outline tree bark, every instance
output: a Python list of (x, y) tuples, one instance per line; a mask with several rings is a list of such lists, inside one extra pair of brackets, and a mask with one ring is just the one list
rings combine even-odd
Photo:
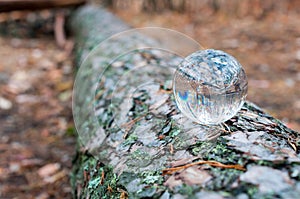
[[(130, 53), (112, 63), (112, 67), (105, 71), (104, 75), (99, 84), (100, 88), (96, 92), (96, 109), (98, 121), (100, 125), (99, 130), (93, 133), (96, 139), (92, 141), (79, 136), (77, 154), (73, 161), (72, 185), (75, 198), (210, 198), (297, 198), (300, 193), (300, 176), (299, 133), (288, 128), (280, 121), (272, 117), (250, 102), (246, 102), (239, 113), (221, 127), (207, 127), (194, 124), (184, 119), (181, 124), (178, 119), (179, 113), (172, 98), (170, 85), (163, 81), (158, 87), (151, 87), (155, 92), (146, 89), (136, 90), (130, 103), (126, 105), (122, 97), (128, 91), (127, 87), (139, 77), (151, 81), (158, 76), (163, 79), (170, 74), (164, 70), (151, 68), (137, 75), (129, 76), (128, 85), (122, 83), (122, 78), (128, 73), (133, 73), (130, 67), (144, 64), (145, 68), (166, 63), (176, 62), (176, 56), (151, 50), (142, 50), (132, 54)], [(75, 36), (77, 67), (81, 65), (91, 49), (112, 35), (128, 29), (128, 26), (104, 9), (89, 6), (85, 6), (74, 12), (70, 24), (71, 29)], [(105, 66), (113, 52), (125, 45), (140, 44), (144, 42), (157, 42), (146, 36), (139, 35), (135, 37), (130, 36), (121, 42), (106, 46), (105, 51), (96, 51), (97, 62), (100, 68)], [(113, 103), (107, 103), (115, 95), (116, 104), (120, 106), (118, 112), (122, 117), (112, 114)], [(80, 104), (92, 103), (82, 92), (78, 97), (82, 100)], [(89, 86), (83, 83), (78, 85), (83, 91), (88, 90)], [(86, 117), (86, 126), (91, 125), (91, 121)], [(112, 88), (117, 82), (122, 85), (118, 88)], [(78, 110), (80, 114), (84, 115), (84, 110)], [(86, 70), (87, 74), (94, 72)], [(87, 132), (87, 137), (91, 135)]]

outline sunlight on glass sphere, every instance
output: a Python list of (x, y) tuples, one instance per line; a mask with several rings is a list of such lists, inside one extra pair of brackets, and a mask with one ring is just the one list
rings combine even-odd
[(195, 52), (188, 56), (179, 66), (174, 74), (173, 85), (173, 90), (176, 102), (178, 107), (183, 114), (192, 120), (198, 123), (208, 125), (217, 125), (233, 117), (241, 108), (244, 102), (247, 92), (247, 77), (240, 63), (232, 56), (220, 50), (208, 49)]

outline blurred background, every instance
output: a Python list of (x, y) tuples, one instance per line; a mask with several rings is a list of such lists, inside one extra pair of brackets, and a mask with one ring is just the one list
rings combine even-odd
[[(31, 11), (31, 7), (23, 4), (25, 11), (16, 11), (12, 8), (0, 6), (0, 11), (6, 10), (8, 12), (0, 12), (0, 148), (1, 155), (0, 162), (0, 198), (71, 198), (71, 190), (69, 182), (69, 174), (76, 145), (74, 128), (71, 109), (71, 99), (74, 74), (73, 56), (72, 51), (74, 42), (68, 33), (67, 26), (68, 17), (74, 7), (49, 9), (45, 6)], [(219, 49), (234, 55), (245, 68), (249, 83), (248, 100), (256, 103), (270, 114), (281, 120), (289, 127), (300, 132), (300, 1), (294, 0), (279, 1), (267, 0), (205, 0), (201, 1), (193, 0), (91, 0), (90, 3), (104, 6), (133, 27), (157, 26), (173, 29), (186, 34), (198, 41), (205, 48)], [(81, 4), (83, 1), (72, 0)]]

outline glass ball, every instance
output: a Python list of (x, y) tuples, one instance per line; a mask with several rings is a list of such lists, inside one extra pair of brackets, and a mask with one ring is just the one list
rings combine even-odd
[(220, 50), (208, 49), (195, 52), (185, 58), (183, 62), (178, 67), (174, 75), (173, 84), (173, 91), (177, 105), (181, 112), (190, 119), (198, 123), (208, 125), (216, 125), (226, 121), (234, 116), (241, 108), (244, 102), (247, 92), (248, 85), (246, 75), (240, 63), (232, 56)]

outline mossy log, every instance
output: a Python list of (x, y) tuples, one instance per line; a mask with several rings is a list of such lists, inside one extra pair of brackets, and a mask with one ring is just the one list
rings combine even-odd
[[(71, 181), (75, 198), (206, 198), (298, 198), (300, 194), (300, 146), (299, 133), (288, 128), (280, 121), (267, 114), (257, 106), (250, 102), (246, 102), (239, 113), (222, 126), (210, 127), (194, 124), (181, 116), (174, 103), (168, 77), (171, 73), (154, 66), (176, 65), (178, 56), (168, 53), (155, 50), (138, 50), (129, 53), (108, 64), (108, 60), (114, 57), (122, 46), (156, 42), (147, 36), (140, 35), (133, 37), (129, 36), (124, 40), (105, 46), (106, 51), (94, 51), (98, 67), (110, 66), (102, 75), (95, 96), (95, 110), (99, 129), (91, 134), (87, 131), (92, 128), (85, 128), (87, 134), (79, 135), (77, 155), (74, 159)], [(70, 22), (70, 26), (77, 42), (76, 53), (77, 67), (81, 66), (84, 59), (93, 48), (113, 34), (129, 29), (127, 25), (104, 9), (90, 6), (85, 6), (74, 12)], [(166, 80), (154, 85), (146, 86), (142, 89), (136, 88), (129, 101), (124, 100), (125, 92), (130, 92), (130, 85), (134, 85), (136, 78), (151, 81), (156, 79)], [(76, 85), (84, 92), (74, 96), (80, 98), (82, 104), (91, 103), (91, 99), (83, 94), (90, 87), (80, 80)], [(83, 110), (75, 108), (75, 114), (81, 114), (85, 117)], [(84, 118), (86, 127), (95, 121)], [(144, 66), (137, 71), (131, 69), (136, 65)], [(85, 71), (87, 76), (94, 71)]]

